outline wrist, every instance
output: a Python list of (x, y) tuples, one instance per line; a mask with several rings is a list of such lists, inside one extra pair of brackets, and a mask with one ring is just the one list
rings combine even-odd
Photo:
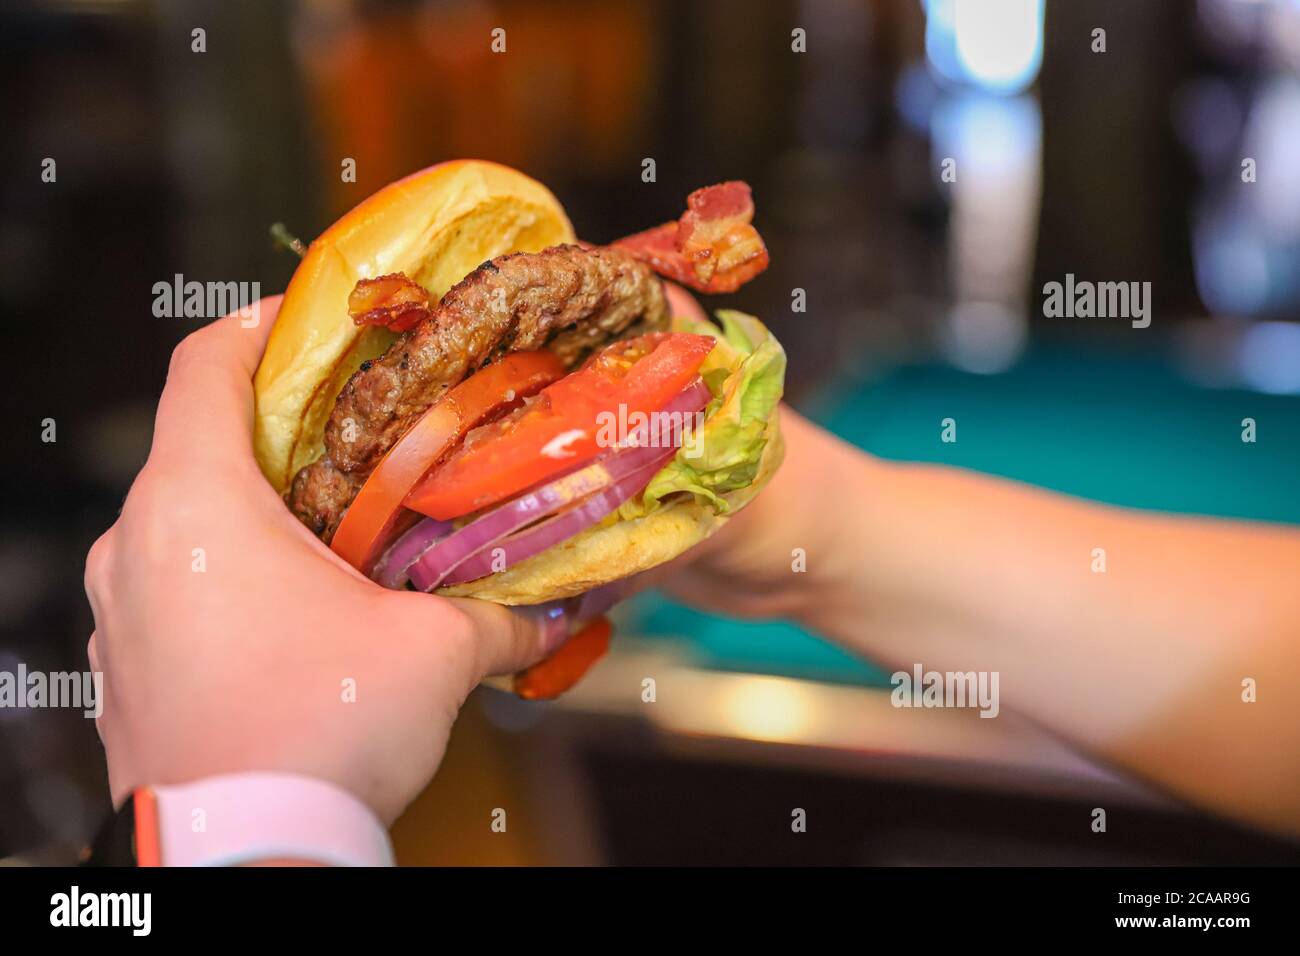
[(887, 496), (895, 464), (884, 461), (819, 430), (816, 437), (821, 445), (809, 459), (815, 460), (821, 486), (832, 480), (839, 490), (834, 508), (826, 509), (823, 495), (832, 493), (811, 484), (802, 490), (802, 508), (796, 522), (809, 542), (805, 571), (795, 583), (791, 617), (807, 629), (842, 643), (855, 643), (863, 631), (864, 621), (879, 607), (874, 592), (882, 554), (888, 550), (890, 537), (897, 534), (897, 515), (891, 520)]
[(371, 810), (350, 793), (316, 778), (281, 772), (254, 772), (217, 775), (182, 784), (137, 788), (124, 808), (133, 824), (135, 861), (139, 866), (231, 866), (292, 860), (302, 864), (379, 866), (393, 864), (392, 852), (385, 829)]

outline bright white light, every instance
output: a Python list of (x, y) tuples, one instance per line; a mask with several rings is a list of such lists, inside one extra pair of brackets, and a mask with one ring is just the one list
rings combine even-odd
[(1027, 294), (1033, 262), (1041, 182), (1041, 121), (1036, 103), (1029, 97), (1000, 97), (981, 92), (966, 91), (946, 97), (934, 115), (932, 133), (936, 156), (956, 158), (960, 173), (951, 187), (952, 209), (948, 237), (954, 306), (949, 316), (943, 343), (948, 358), (960, 368), (989, 375), (1012, 366), (1024, 350), (1027, 336)]
[(940, 74), (953, 81), (967, 83), (998, 94), (1016, 94), (1033, 82), (1042, 63), (1044, 0), (927, 0), (927, 54), (931, 63)]
[(968, 72), (979, 82), (992, 89), (1006, 90), (1024, 88), (1036, 73), (1041, 59), (1041, 20), (1042, 6), (1039, 0), (958, 0), (955, 21), (957, 51)]
[(1024, 351), (1028, 339), (1027, 318), (1024, 314), (999, 303), (969, 302), (957, 305), (950, 313), (942, 344), (947, 357), (957, 367), (976, 374), (994, 374), (1002, 372), (1014, 365)]
[(1258, 164), (1258, 180), (1245, 194), (1252, 200), (1258, 215), (1273, 238), (1288, 241), (1300, 236), (1300, 149), (1300, 80), (1293, 77), (1276, 77), (1266, 83), (1252, 106), (1247, 128), (1243, 154), (1255, 158)]

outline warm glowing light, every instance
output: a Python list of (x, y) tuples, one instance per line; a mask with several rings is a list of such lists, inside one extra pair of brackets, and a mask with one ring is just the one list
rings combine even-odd
[(725, 688), (718, 701), (721, 715), (729, 731), (739, 737), (778, 742), (796, 742), (807, 733), (815, 719), (815, 702), (806, 687), (793, 680), (760, 676), (746, 676)]

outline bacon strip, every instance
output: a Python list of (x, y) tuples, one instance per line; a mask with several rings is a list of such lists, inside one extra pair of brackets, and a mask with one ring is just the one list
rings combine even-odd
[(420, 285), (401, 273), (394, 273), (371, 279), (360, 279), (349, 295), (348, 304), (349, 314), (357, 325), (380, 325), (398, 333), (408, 331), (430, 315), (432, 310), (429, 293)]
[(729, 181), (695, 190), (687, 199), (687, 210), (680, 219), (618, 240), (613, 244), (645, 262), (663, 276), (704, 293), (731, 293), (768, 267), (769, 257), (761, 236), (751, 224), (754, 208), (750, 187), (742, 181)]

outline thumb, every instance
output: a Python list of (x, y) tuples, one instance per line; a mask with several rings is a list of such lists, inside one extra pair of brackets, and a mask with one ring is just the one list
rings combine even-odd
[(476, 668), (478, 677), (513, 674), (526, 669), (546, 657), (569, 637), (571, 623), (565, 605), (556, 603), (532, 606), (508, 607), (470, 598), (444, 598), (471, 620), (476, 648)]

